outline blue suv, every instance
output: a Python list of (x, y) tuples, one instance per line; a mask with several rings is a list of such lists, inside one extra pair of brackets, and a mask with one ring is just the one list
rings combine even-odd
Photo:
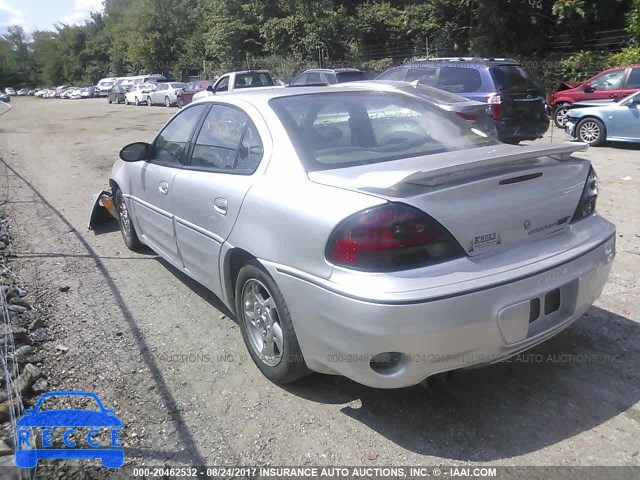
[(389, 69), (378, 76), (378, 80), (396, 80), (413, 82), (438, 88), (474, 100), (489, 103), (496, 127), (498, 139), (506, 143), (516, 144), (523, 140), (534, 140), (543, 136), (547, 131), (550, 123), (546, 111), (544, 91), (535, 77), (514, 60), (502, 58), (456, 58), (438, 58), (417, 60), (407, 64)]

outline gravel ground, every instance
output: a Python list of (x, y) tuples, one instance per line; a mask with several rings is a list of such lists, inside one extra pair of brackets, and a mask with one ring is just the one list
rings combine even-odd
[[(398, 465), (640, 465), (640, 297), (637, 290), (640, 267), (640, 147), (608, 147), (590, 150), (583, 155), (592, 160), (600, 176), (599, 211), (618, 226), (618, 253), (613, 272), (600, 300), (581, 320), (555, 338), (516, 359), (486, 368), (459, 372), (451, 382), (393, 391), (377, 391), (338, 377), (316, 375), (283, 389), (265, 380), (248, 357), (237, 326), (217, 298), (149, 252), (134, 254), (126, 249), (115, 224), (95, 233), (85, 228), (92, 195), (107, 185), (109, 172), (120, 148), (131, 141), (149, 141), (176, 109), (108, 105), (105, 100), (65, 101), (15, 98), (12, 111), (0, 118), (1, 181), (0, 200), (5, 200), (12, 223), (17, 264), (25, 283), (47, 293), (43, 298), (49, 313), (47, 332), (51, 340), (43, 345), (48, 357), (43, 367), (50, 390), (89, 390), (98, 394), (107, 408), (114, 408), (125, 426), (122, 433), (127, 463), (137, 465)], [(564, 136), (555, 129), (553, 141), (564, 141)], [(55, 350), (61, 344), (69, 351)]]

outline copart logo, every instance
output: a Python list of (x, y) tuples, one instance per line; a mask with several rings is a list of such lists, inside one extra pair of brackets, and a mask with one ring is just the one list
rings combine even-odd
[[(18, 442), (15, 453), (16, 466), (23, 468), (34, 468), (40, 459), (85, 459), (100, 458), (104, 468), (120, 468), (124, 462), (124, 452), (121, 446), (120, 437), (123, 424), (115, 415), (115, 410), (105, 408), (95, 393), (76, 391), (43, 393), (34, 408), (25, 410), (25, 414), (17, 423)], [(72, 397), (65, 400), (82, 400), (96, 409), (78, 409), (68, 408), (44, 410), (42, 407), (44, 402), (52, 403), (66, 397)]]

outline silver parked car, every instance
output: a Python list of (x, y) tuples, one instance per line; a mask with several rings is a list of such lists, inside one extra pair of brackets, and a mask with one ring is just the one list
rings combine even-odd
[(173, 117), (151, 144), (137, 142), (123, 148), (110, 176), (110, 190), (97, 195), (89, 225), (99, 222), (107, 210), (119, 219), (124, 241), (131, 250), (147, 244), (167, 261), (211, 290), (236, 314), (247, 347), (256, 365), (272, 382), (292, 382), (312, 371), (342, 375), (372, 387), (393, 388), (414, 385), (434, 374), (473, 365), (490, 364), (527, 349), (559, 333), (586, 312), (601, 293), (615, 254), (615, 227), (596, 213), (597, 177), (588, 161), (571, 156), (584, 145), (562, 144), (507, 146), (469, 127), (468, 123), (415, 96), (360, 88), (289, 87), (216, 96), (188, 105)]
[(176, 82), (171, 82), (169, 83), (158, 83), (155, 89), (149, 92), (146, 97), (146, 101), (148, 106), (160, 104), (170, 107), (174, 105), (177, 105), (178, 99), (177, 93), (182, 91), (186, 88), (186, 83)]

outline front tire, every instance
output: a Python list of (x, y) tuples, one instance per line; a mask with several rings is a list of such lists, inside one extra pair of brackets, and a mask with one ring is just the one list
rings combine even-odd
[(183, 97), (178, 97), (177, 104), (178, 107), (180, 108), (184, 107), (184, 102), (182, 98)]
[(577, 139), (592, 146), (601, 146), (606, 140), (606, 129), (603, 123), (599, 119), (593, 118), (586, 118), (579, 122), (576, 128), (577, 134)]
[(135, 97), (135, 105), (138, 106), (141, 104), (141, 103), (138, 97)]
[(257, 261), (251, 260), (239, 272), (235, 288), (237, 317), (245, 344), (255, 364), (266, 377), (275, 384), (288, 384), (311, 374), (304, 360), (285, 300), (275, 282)]
[(115, 193), (115, 202), (118, 213), (118, 217), (121, 233), (125, 244), (131, 251), (138, 251), (142, 246), (131, 219), (131, 217), (123, 197), (122, 192), (118, 189)]
[(153, 107), (153, 104), (150, 96), (148, 96), (146, 102), (147, 102), (147, 106), (151, 107), (152, 105)]
[(112, 99), (110, 98), (112, 97), (108, 97), (108, 103), (111, 104), (113, 103)]
[(169, 97), (167, 95), (165, 98), (165, 106), (168, 107), (168, 108), (172, 106), (172, 104)]
[(553, 119), (556, 126), (560, 129), (564, 129), (566, 124), (566, 120), (567, 114), (570, 104), (568, 103), (561, 103), (554, 109), (553, 114)]

